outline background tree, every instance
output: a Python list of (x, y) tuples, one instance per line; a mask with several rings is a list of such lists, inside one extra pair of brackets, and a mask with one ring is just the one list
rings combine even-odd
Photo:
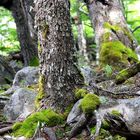
[(73, 38), (71, 30), (70, 15), (70, 8), (69, 1), (59, 0), (49, 1), (51, 0), (42, 1), (44, 0), (38, 0), (36, 5), (36, 9), (37, 13), (36, 16), (36, 22), (38, 29), (38, 34), (40, 45), (40, 50), (39, 48), (40, 56), (40, 73), (39, 90), (38, 100), (44, 101), (44, 99), (47, 106), (48, 107), (49, 107), (63, 111), (69, 105), (74, 101), (74, 90), (79, 87), (83, 85), (83, 78), (80, 73), (76, 66), (74, 58), (74, 45)]
[(135, 49), (137, 45), (137, 43), (130, 30), (127, 25), (127, 24), (126, 20), (124, 16), (122, 3), (121, 0), (103, 1), (97, 0), (95, 1), (85, 0), (86, 3), (88, 8), (92, 23), (93, 26), (95, 31), (95, 39), (97, 46), (100, 50), (100, 56), (99, 60), (101, 65), (106, 65), (108, 64), (113, 66), (119, 69), (120, 68), (126, 67), (133, 63), (137, 61), (137, 57), (135, 54), (131, 49)]
[(35, 14), (33, 10), (31, 9), (29, 9), (33, 7), (33, 0), (21, 0), (23, 1), (17, 0), (2, 0), (0, 3), (1, 6), (3, 6), (11, 11), (12, 11), (13, 16), (15, 20), (17, 28), (18, 38), (20, 43), (21, 51), (24, 60), (24, 64), (25, 66), (29, 65), (33, 65), (33, 61), (37, 61), (38, 55), (37, 49), (38, 45), (37, 40), (37, 35), (34, 29), (34, 18)]

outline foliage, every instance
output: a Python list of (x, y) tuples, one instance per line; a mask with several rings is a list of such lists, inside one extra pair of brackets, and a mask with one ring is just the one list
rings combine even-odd
[(37, 127), (38, 123), (43, 124), (45, 124), (50, 127), (60, 124), (64, 123), (63, 122), (63, 117), (59, 114), (56, 113), (50, 109), (46, 110), (43, 110), (39, 112), (37, 112), (28, 117), (27, 119), (22, 122), (18, 122), (14, 124), (13, 128), (13, 132), (14, 136), (24, 136), (29, 138), (33, 136)]
[(104, 68), (105, 73), (108, 77), (111, 76), (111, 75), (113, 71), (111, 66), (110, 65), (106, 65)]
[(89, 94), (85, 95), (85, 96), (82, 100), (79, 106), (85, 114), (92, 114), (95, 109), (100, 105), (100, 100), (98, 96), (94, 94)]
[(0, 7), (0, 54), (2, 55), (6, 55), (11, 52), (14, 51), (18, 51), (19, 49), (19, 41), (18, 43), (16, 28), (13, 17), (11, 15), (10, 11), (9, 11), (5, 9)]

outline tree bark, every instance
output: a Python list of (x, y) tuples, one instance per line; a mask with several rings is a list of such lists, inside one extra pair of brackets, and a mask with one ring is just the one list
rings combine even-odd
[[(99, 47), (100, 53), (102, 50), (102, 44), (104, 43), (118, 41), (120, 42), (127, 47), (128, 47), (134, 50), (136, 48), (137, 44), (137, 43), (131, 32), (127, 26), (126, 20), (124, 16), (122, 2), (121, 4), (121, 0), (114, 0), (110, 1), (104, 0), (103, 1), (99, 0), (85, 0), (86, 3), (88, 8), (92, 24), (94, 28), (95, 32), (95, 39), (98, 49)], [(103, 62), (102, 61), (102, 56), (101, 52), (99, 58), (100, 63), (105, 63)], [(111, 51), (111, 46), (110, 49)]]
[(43, 102), (46, 98), (45, 103), (47, 103), (47, 107), (53, 108), (54, 109), (58, 109), (60, 111), (64, 111), (68, 105), (70, 105), (74, 100), (74, 95), (73, 93), (75, 89), (76, 88), (83, 85), (83, 78), (80, 73), (76, 66), (74, 58), (74, 45), (72, 33), (71, 31), (69, 1), (57, 0), (49, 1), (51, 0), (42, 1), (44, 0), (38, 0), (36, 7), (37, 14), (36, 15), (36, 24), (38, 28), (38, 35), (40, 43), (40, 47), (39, 51), (40, 57), (40, 79), (39, 88), (40, 92), (39, 93), (42, 98), (38, 99)]
[(34, 26), (34, 18), (35, 14), (32, 10), (31, 12), (30, 9), (31, 5), (33, 8), (33, 0), (13, 0), (13, 4), (11, 8), (12, 13), (16, 23), (18, 36), (21, 48), (21, 52), (23, 56), (24, 60), (24, 64), (25, 66), (30, 65), (31, 61), (33, 61), (33, 59), (38, 58), (37, 44), (37, 34), (35, 33)]

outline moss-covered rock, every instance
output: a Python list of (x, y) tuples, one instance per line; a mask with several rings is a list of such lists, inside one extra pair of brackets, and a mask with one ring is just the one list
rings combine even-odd
[(79, 106), (85, 114), (92, 114), (95, 109), (100, 105), (100, 100), (98, 96), (94, 94), (89, 94), (85, 95), (85, 96), (82, 100)]
[(76, 89), (75, 92), (75, 96), (77, 99), (81, 99), (82, 98), (87, 94), (88, 94), (88, 91), (85, 89)]
[(18, 123), (20, 122), (14, 124), (13, 128), (13, 132), (14, 136), (24, 136), (28, 138), (32, 137), (34, 135), (35, 131), (37, 128), (38, 123), (41, 124), (45, 124), (50, 127), (60, 124), (64, 123), (63, 122), (63, 118), (62, 115), (56, 113), (50, 109), (46, 110), (42, 110), (41, 112), (37, 112), (28, 117), (28, 118), (21, 123)]
[(136, 53), (131, 50), (131, 49), (127, 47), (119, 41), (107, 41), (109, 42), (105, 42), (101, 44), (100, 55), (100, 59), (99, 59), (101, 66), (104, 66), (109, 65), (118, 70), (120, 70), (120, 69), (128, 67), (129, 65), (135, 63), (133, 62), (138, 62), (138, 59)]

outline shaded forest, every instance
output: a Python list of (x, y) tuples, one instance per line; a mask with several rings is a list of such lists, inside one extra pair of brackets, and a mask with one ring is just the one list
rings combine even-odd
[(1, 0), (0, 3), (0, 139), (3, 140), (132, 140), (139, 140), (140, 138), (140, 61), (140, 13), (139, 9), (140, 5), (140, 0), (48, 0)]

